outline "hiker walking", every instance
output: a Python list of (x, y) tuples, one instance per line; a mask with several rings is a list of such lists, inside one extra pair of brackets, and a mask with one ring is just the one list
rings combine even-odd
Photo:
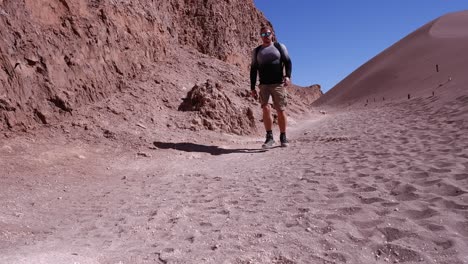
[[(263, 44), (253, 49), (250, 74), (251, 90), (251, 95), (255, 98), (259, 98), (263, 113), (263, 121), (266, 132), (266, 139), (262, 147), (267, 148), (273, 147), (275, 143), (272, 131), (273, 121), (269, 99), (271, 95), (274, 107), (278, 115), (278, 123), (280, 131), (280, 141), (282, 147), (288, 147), (288, 142), (286, 135), (287, 118), (285, 110), (287, 105), (287, 94), (285, 86), (289, 86), (291, 76), (292, 64), (285, 45), (281, 43), (273, 41), (273, 34), (271, 28), (267, 26), (262, 26), (260, 33)], [(256, 90), (257, 72), (259, 76), (259, 95)]]

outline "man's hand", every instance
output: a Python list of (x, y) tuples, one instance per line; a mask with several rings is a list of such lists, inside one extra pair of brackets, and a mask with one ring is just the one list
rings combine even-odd
[(254, 89), (255, 90), (251, 90), (251, 95), (256, 101), (258, 98), (258, 94), (256, 90)]
[(284, 80), (284, 86), (289, 86), (291, 82), (289, 77), (285, 77)]

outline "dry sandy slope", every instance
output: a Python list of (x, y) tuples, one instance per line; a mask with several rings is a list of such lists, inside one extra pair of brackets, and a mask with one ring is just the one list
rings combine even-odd
[(465, 54), (467, 54), (468, 38), (465, 28), (468, 21), (468, 11), (462, 11), (447, 14), (428, 23), (410, 34), (376, 56), (357, 69), (313, 104), (323, 106), (362, 106), (370, 102), (389, 101), (398, 101), (407, 98), (408, 94), (412, 97), (426, 96), (438, 91), (448, 85), (463, 88), (468, 81), (468, 65)]
[(291, 129), (292, 147), (264, 151), (257, 149), (263, 139), (227, 136), (223, 142), (208, 143), (211, 138), (202, 138), (192, 144), (156, 143), (160, 148), (149, 146), (146, 151), (151, 157), (138, 156), (134, 151), (56, 140), (56, 144), (23, 139), (0, 146), (2, 171), (0, 199), (0, 263), (388, 263), (468, 263), (468, 162), (468, 95), (444, 94), (346, 112), (331, 112), (326, 115), (308, 117), (308, 121), (295, 123)]

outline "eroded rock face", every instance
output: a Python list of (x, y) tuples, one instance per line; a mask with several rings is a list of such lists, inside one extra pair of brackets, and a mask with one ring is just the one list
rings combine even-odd
[[(200, 56), (210, 56), (236, 66), (242, 72), (248, 70), (251, 48), (257, 44), (257, 36), (259, 25), (267, 22), (263, 16), (255, 7), (252, 0), (233, 0), (225, 1), (203, 0), (171, 0), (163, 1), (141, 0), (137, 1), (119, 0), (1, 0), (0, 8), (0, 129), (27, 129), (40, 124), (58, 121), (77, 112), (84, 105), (100, 102), (114, 94), (130, 89), (134, 89), (134, 83), (141, 80), (141, 76), (153, 68), (159, 68), (159, 77), (165, 75), (165, 69), (161, 65), (172, 65), (167, 74), (173, 74), (178, 64), (188, 64), (179, 56), (181, 48), (192, 50)], [(204, 71), (201, 67), (193, 71)]]
[(222, 84), (207, 79), (207, 82), (200, 85), (196, 85), (189, 91), (187, 96), (179, 107), (179, 111), (195, 111), (199, 114), (190, 122), (191, 129), (198, 129), (201, 127), (215, 131), (223, 131), (240, 135), (246, 134), (250, 134), (256, 127), (252, 109), (247, 106), (238, 105), (230, 99), (228, 95), (223, 90)]
[(321, 85), (317, 84), (315, 84), (305, 87), (297, 87), (297, 86), (292, 89), (292, 93), (301, 98), (301, 101), (307, 105), (311, 104), (321, 96), (324, 94), (321, 90)]

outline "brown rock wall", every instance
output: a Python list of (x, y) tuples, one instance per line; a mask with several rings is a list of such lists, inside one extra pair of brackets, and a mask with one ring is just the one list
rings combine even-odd
[(252, 0), (234, 1), (187, 0), (158, 1), (142, 0), (138, 1), (116, 0), (101, 1), (95, 0), (1, 0), (0, 5), (0, 98), (3, 102), (0, 108), (0, 128), (9, 128), (18, 127), (27, 129), (38, 123), (48, 123), (48, 120), (56, 120), (74, 111), (82, 105), (98, 102), (116, 92), (132, 87), (131, 83), (140, 77), (142, 73), (164, 62), (185, 63), (182, 59), (177, 58), (179, 47), (192, 48), (202, 53), (238, 66), (241, 71), (247, 71), (251, 47), (256, 45), (256, 33), (261, 22), (266, 21), (262, 14), (256, 10)]

